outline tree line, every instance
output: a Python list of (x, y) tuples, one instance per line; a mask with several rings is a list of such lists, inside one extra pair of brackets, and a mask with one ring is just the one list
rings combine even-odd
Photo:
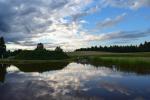
[(64, 51), (63, 53), (63, 49), (59, 47), (56, 47), (55, 50), (51, 51), (49, 50), (45, 50), (47, 49), (43, 47), (45, 46), (41, 43), (38, 43), (37, 46), (38, 47), (33, 50), (24, 50), (20, 49), (12, 51), (8, 50), (6, 50), (6, 47), (5, 42), (3, 37), (0, 37), (0, 59), (6, 58), (13, 59), (17, 59), (32, 60), (42, 60), (57, 59), (64, 59), (68, 58), (68, 56)]
[(112, 46), (94, 46), (87, 48), (81, 48), (74, 51), (97, 51), (112, 52), (118, 52), (123, 53), (128, 52), (126, 53), (131, 52), (150, 52), (150, 42), (145, 41), (142, 45), (142, 43), (139, 45), (135, 45), (121, 46), (116, 45)]

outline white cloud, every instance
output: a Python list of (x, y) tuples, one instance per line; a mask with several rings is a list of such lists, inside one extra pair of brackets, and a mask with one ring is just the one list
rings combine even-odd
[(127, 14), (125, 13), (122, 14), (118, 16), (113, 19), (111, 18), (107, 18), (103, 21), (102, 22), (98, 22), (96, 28), (99, 29), (104, 29), (110, 27), (112, 27), (121, 22)]
[(140, 8), (144, 6), (150, 6), (150, 0), (137, 0), (132, 4), (131, 8), (133, 9), (136, 9)]
[[(71, 51), (77, 48), (86, 47), (88, 47), (90, 42), (93, 41), (104, 41), (108, 40), (110, 41), (116, 39), (114, 40), (125, 39), (138, 39), (144, 37), (149, 36), (150, 32), (149, 30), (141, 31), (119, 31), (107, 33), (101, 33), (96, 35), (88, 33), (83, 31), (71, 32), (63, 26), (58, 27), (58, 25), (57, 24), (57, 29), (59, 29), (59, 30), (49, 33), (42, 33), (37, 36), (39, 37), (33, 37), (30, 42), (21, 41), (16, 44), (14, 43), (10, 43), (8, 44), (8, 48), (15, 49), (15, 48), (17, 49), (21, 48), (26, 49), (31, 49), (35, 48), (36, 44), (36, 43), (41, 42), (45, 43), (45, 47), (49, 49), (53, 49), (57, 46), (61, 46), (65, 51)], [(69, 32), (68, 33), (68, 34), (65, 33)]]
[(108, 6), (116, 7), (123, 8), (129, 8), (135, 10), (133, 9), (137, 9), (143, 7), (150, 6), (150, 0), (102, 0), (102, 4), (103, 3), (105, 7)]
[[(30, 42), (34, 42), (36, 43), (44, 40), (44, 42), (49, 43), (53, 43), (55, 44), (64, 42), (65, 43), (72, 44), (69, 42), (73, 42), (76, 43), (76, 37), (78, 30), (80, 26), (80, 25), (83, 21), (79, 23), (75, 21), (82, 16), (80, 15), (84, 14), (84, 8), (92, 2), (92, 0), (57, 0), (59, 1), (52, 0), (46, 1), (48, 0), (37, 0), (35, 1), (31, 0), (25, 1), (27, 0), (18, 1), (14, 1), (8, 0), (6, 1), (0, 0), (0, 5), (2, 9), (0, 11), (0, 29), (1, 35), (5, 37), (6, 41), (11, 43), (8, 44), (8, 48), (11, 49), (15, 44), (17, 48), (23, 46), (23, 45), (23, 43), (21, 46), (22, 41), (30, 43)], [(71, 21), (70, 21), (64, 18), (66, 17), (70, 17), (71, 16), (73, 20)], [(74, 39), (74, 40), (70, 41), (69, 38)], [(44, 37), (45, 38), (47, 39), (45, 41)], [(5, 8), (5, 12), (3, 11)], [(26, 46), (28, 45), (24, 45), (25, 47)]]
[[(125, 2), (122, 0), (116, 1), (118, 0), (105, 0), (97, 1), (96, 5), (91, 7), (87, 9), (86, 8), (96, 0), (56, 0), (58, 1), (52, 0), (19, 0), (21, 1), (15, 0), (4, 0), (0, 0), (0, 35), (5, 37), (7, 44), (8, 49), (28, 48), (30, 49), (35, 47), (37, 42), (41, 42), (45, 43), (46, 47), (49, 48), (53, 48), (58, 45), (62, 46), (65, 49), (71, 50), (82, 47), (86, 47), (89, 43), (89, 41), (94, 41), (103, 40), (103, 34), (99, 35), (94, 35), (88, 31), (88, 32), (81, 26), (85, 24), (91, 24), (83, 19), (79, 19), (82, 17), (96, 12), (108, 6), (117, 7), (121, 7), (125, 8), (136, 9), (145, 6), (149, 6), (149, 0), (128, 0)], [(98, 24), (99, 28), (110, 27), (111, 27), (117, 24), (121, 21), (122, 21), (126, 14), (123, 14), (113, 19), (109, 18)]]
[[(12, 86), (11, 90), (9, 89), (12, 93), (17, 93), (14, 91), (19, 91), (28, 89), (31, 91), (33, 96), (40, 97), (44, 93), (48, 94), (53, 97), (60, 95), (62, 95), (64, 96), (73, 91), (87, 91), (91, 88), (93, 88), (94, 87), (89, 87), (84, 84), (92, 81), (96, 79), (101, 80), (102, 77), (106, 77), (108, 76), (110, 77), (121, 78), (123, 73), (118, 72), (117, 74), (113, 69), (104, 67), (103, 66), (99, 67), (95, 67), (91, 65), (85, 64), (86, 65), (74, 63), (71, 63), (64, 68), (60, 70), (52, 71), (49, 72), (49, 71), (41, 73), (34, 72), (26, 74), (27, 73), (20, 72), (16, 73), (14, 72), (18, 69), (13, 66), (7, 69), (9, 72), (7, 76), (7, 82), (8, 84), (13, 83), (15, 83), (15, 86)], [(121, 89), (123, 88), (117, 86), (113, 84), (111, 85), (110, 83), (111, 86), (115, 86), (114, 88), (110, 87), (111, 88), (118, 91), (122, 93)], [(103, 84), (103, 81), (101, 85), (102, 87), (102, 84), (104, 89), (105, 87), (107, 91), (106, 85), (108, 84)], [(14, 76), (10, 74), (15, 74), (15, 79), (14, 81)], [(32, 91), (30, 88), (32, 85)], [(99, 88), (99, 83), (97, 87)], [(16, 89), (15, 87), (17, 86), (18, 88)], [(40, 86), (41, 88), (36, 88)], [(38, 89), (36, 92), (35, 89)], [(24, 94), (24, 91), (20, 92), (22, 93), (23, 92)], [(49, 90), (49, 91), (50, 92), (46, 91)], [(50, 90), (54, 90), (52, 91), (50, 91)], [(24, 85), (26, 86), (21, 86)], [(30, 82), (30, 86), (29, 84)], [(60, 77), (61, 76), (63, 77)], [(7, 92), (7, 89), (6, 90)]]

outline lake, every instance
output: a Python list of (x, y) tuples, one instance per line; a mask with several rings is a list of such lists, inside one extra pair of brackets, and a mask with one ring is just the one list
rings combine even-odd
[(150, 100), (150, 67), (137, 66), (139, 67), (118, 66), (112, 65), (106, 66), (99, 64), (83, 64), (75, 62), (70, 63), (58, 63), (54, 65), (53, 64), (43, 65), (24, 64), (12, 65), (0, 64), (0, 100)]

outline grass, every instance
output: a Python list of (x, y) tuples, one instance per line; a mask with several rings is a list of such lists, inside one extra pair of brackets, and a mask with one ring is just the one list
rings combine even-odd
[(150, 57), (131, 57), (133, 58), (129, 57), (88, 57), (88, 61), (89, 59), (88, 63), (93, 65), (97, 67), (102, 66), (103, 66), (103, 65), (108, 67), (113, 68), (115, 64), (115, 69), (119, 70), (120, 71), (129, 73), (130, 72), (135, 73), (141, 75), (145, 75), (150, 73)]
[(128, 66), (132, 65), (137, 66), (150, 66), (150, 57), (88, 57), (89, 60), (95, 62), (101, 62), (115, 65), (119, 65)]
[(119, 53), (105, 52), (91, 51), (79, 51), (75, 52), (68, 52), (67, 54), (71, 57), (81, 57), (94, 56), (109, 57), (150, 57), (150, 52), (144, 52), (130, 53)]
[(68, 53), (68, 55), (74, 58), (83, 59), (87, 59), (92, 62), (97, 63), (101, 63), (107, 65), (112, 65), (127, 66), (149, 66), (150, 68), (150, 52), (145, 52), (129, 53), (118, 53), (104, 52), (88, 51), (78, 51), (80, 52), (76, 52)]
[(70, 57), (69, 59), (59, 60), (10, 60), (8, 59), (0, 60), (0, 63), (11, 64), (39, 64), (57, 62), (71, 62), (76, 60), (74, 59), (83, 59), (87, 58), (89, 60), (93, 62), (109, 64), (120, 65), (124, 66), (122, 65), (130, 66), (128, 65), (136, 66), (134, 65), (139, 66), (150, 66), (150, 52), (146, 52), (130, 53), (118, 53), (104, 52), (88, 51), (82, 51), (78, 52), (70, 52), (66, 54)]
[(2, 59), (4, 60), (0, 60), (0, 63), (7, 64), (43, 64), (52, 63), (56, 63), (59, 62), (57, 63), (62, 62), (71, 62), (74, 60), (72, 59), (58, 60), (16, 60)]
[[(118, 70), (126, 72), (133, 72), (141, 75), (141, 74), (145, 75), (150, 73), (150, 52), (134, 53), (120, 53), (102, 52), (70, 52), (72, 53), (67, 53), (70, 57), (69, 59), (59, 60), (12, 60), (6, 59), (0, 60), (0, 63), (7, 64), (12, 64), (18, 67), (21, 71), (26, 72), (34, 72), (32, 71), (39, 72), (43, 72), (49, 70), (55, 70), (60, 69), (64, 67), (71, 62), (76, 61), (80, 63), (84, 63), (91, 64), (97, 67), (102, 66), (106, 66), (112, 68), (114, 64), (117, 69)], [(88, 62), (83, 62), (86, 61)]]

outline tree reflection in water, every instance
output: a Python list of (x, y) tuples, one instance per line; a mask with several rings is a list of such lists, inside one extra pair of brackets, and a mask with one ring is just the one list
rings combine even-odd
[(3, 83), (5, 79), (5, 76), (7, 72), (6, 70), (7, 66), (6, 64), (0, 64), (0, 82), (2, 82)]
[[(7, 72), (5, 83), (2, 85), (0, 85), (0, 100), (35, 100), (90, 100), (102, 100), (100, 99), (108, 100), (112, 100), (110, 99), (117, 100), (132, 100), (136, 99), (140, 97), (144, 99), (145, 100), (149, 100), (150, 96), (149, 97), (150, 92), (149, 83), (150, 85), (149, 74), (143, 70), (143, 74), (137, 72), (139, 71), (136, 69), (140, 67), (138, 67), (134, 68), (128, 71), (128, 68), (123, 67), (119, 68), (113, 65), (111, 66), (104, 66), (97, 64), (95, 66), (90, 64), (69, 63), (54, 63), (52, 64), (45, 64), (38, 65), (26, 64), (18, 65), (7, 67), (3, 69), (5, 67), (1, 67), (1, 74)], [(4, 74), (0, 76), (6, 76)], [(4, 82), (4, 77), (2, 78)], [(140, 68), (144, 68), (146, 67), (142, 67)], [(149, 70), (148, 67), (147, 70)]]

